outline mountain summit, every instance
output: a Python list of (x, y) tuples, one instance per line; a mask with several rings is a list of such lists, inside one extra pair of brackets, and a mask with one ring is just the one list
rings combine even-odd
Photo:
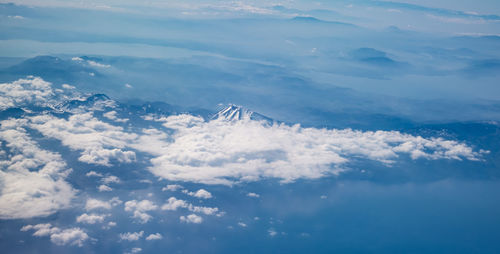
[(218, 119), (222, 119), (230, 121), (244, 120), (248, 120), (265, 121), (271, 123), (274, 121), (270, 118), (265, 116), (254, 112), (247, 109), (243, 107), (232, 104), (230, 104), (220, 110), (210, 118), (213, 120)]

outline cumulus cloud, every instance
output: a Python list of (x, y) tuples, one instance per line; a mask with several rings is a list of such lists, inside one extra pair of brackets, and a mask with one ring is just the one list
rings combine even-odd
[(64, 180), (71, 171), (66, 165), (59, 154), (41, 149), (29, 136), (25, 128), (26, 120), (9, 119), (0, 122), (0, 140), (5, 146), (7, 150), (2, 152), (10, 154), (9, 155), (0, 157), (0, 219), (9, 219), (28, 218), (40, 216), (47, 216), (63, 208), (69, 207), (76, 191)]
[(202, 223), (203, 220), (202, 217), (199, 216), (195, 214), (191, 214), (187, 216), (180, 216), (180, 220), (181, 222), (190, 223), (198, 224)]
[(125, 122), (129, 121), (129, 119), (125, 119), (119, 118), (117, 116), (117, 112), (115, 111), (110, 111), (103, 114), (104, 117), (117, 122)]
[(249, 197), (259, 198), (260, 196), (260, 195), (256, 193), (251, 192), (246, 195)]
[(144, 231), (139, 231), (141, 232), (133, 232), (121, 233), (119, 236), (120, 240), (125, 241), (136, 241), (143, 237)]
[(123, 150), (131, 140), (135, 139), (137, 135), (124, 132), (123, 128), (102, 122), (93, 117), (92, 113), (84, 113), (82, 114), (75, 114), (66, 119), (59, 118), (49, 115), (40, 115), (31, 118), (31, 127), (39, 131), (45, 136), (61, 140), (62, 144), (74, 150), (82, 150), (79, 160), (87, 163), (107, 166), (111, 166), (110, 160), (113, 159), (123, 163), (128, 163), (136, 160), (135, 152)]
[(0, 110), (13, 107), (20, 107), (28, 105), (32, 105), (45, 106), (51, 99), (55, 94), (51, 87), (51, 83), (47, 82), (40, 78), (34, 78), (20, 79), (11, 83), (4, 83), (0, 84)]
[(78, 228), (70, 228), (62, 230), (60, 228), (54, 227), (50, 224), (38, 224), (36, 225), (27, 225), (21, 228), (21, 232), (22, 231), (34, 230), (35, 231), (33, 235), (39, 237), (46, 236), (50, 236), (50, 241), (57, 245), (74, 245), (82, 247), (84, 242), (90, 238), (82, 229)]
[(104, 192), (110, 191), (114, 190), (110, 187), (106, 185), (103, 184), (99, 186), (98, 187), (99, 192)]
[(89, 177), (102, 177), (103, 175), (94, 171), (88, 171), (90, 172), (86, 173), (86, 176)]
[(84, 213), (76, 218), (76, 221), (79, 223), (92, 224), (98, 223), (102, 223), (107, 216), (109, 216), (110, 215), (100, 214), (90, 214)]
[(108, 201), (104, 201), (96, 199), (90, 198), (86, 200), (86, 202), (85, 209), (88, 211), (97, 209), (101, 209), (108, 210), (115, 206), (116, 206), (122, 203), (122, 201), (117, 197), (115, 197)]
[(112, 175), (105, 177), (101, 179), (102, 182), (106, 184), (113, 183), (120, 183), (120, 179), (116, 176)]
[(143, 200), (138, 202), (137, 200), (133, 200), (125, 202), (125, 206), (124, 210), (129, 212), (133, 212), (133, 216), (132, 217), (137, 219), (142, 223), (146, 223), (152, 219), (152, 216), (145, 212), (156, 210), (159, 207), (156, 205), (151, 201), (147, 200)]
[(160, 240), (164, 237), (159, 233), (154, 233), (156, 234), (150, 234), (150, 235), (146, 237), (146, 240), (150, 241), (153, 240)]
[(209, 192), (203, 189), (199, 189), (198, 191), (194, 192), (186, 192), (187, 195), (202, 199), (208, 199), (212, 198), (212, 194)]
[(132, 248), (129, 252), (125, 252), (125, 254), (133, 254), (138, 253), (142, 251), (142, 248), (136, 247)]
[(170, 197), (167, 201), (167, 203), (162, 206), (161, 209), (164, 210), (171, 211), (175, 211), (179, 209), (179, 208), (183, 208), (187, 209), (192, 212), (198, 213), (202, 213), (208, 215), (220, 215), (216, 213), (220, 210), (216, 207), (209, 207), (195, 206), (187, 202), (188, 201), (178, 199), (174, 197)]
[(177, 184), (172, 184), (174, 185), (167, 185), (167, 186), (162, 188), (162, 191), (176, 191), (183, 188), (182, 186)]
[(449, 159), (460, 160), (464, 159), (478, 160), (479, 154), (463, 143), (436, 138), (429, 139), (393, 131), (369, 131), (365, 132), (348, 129), (342, 130), (334, 130), (311, 128), (304, 128), (299, 125), (273, 124), (247, 119), (232, 121), (221, 119), (206, 121), (199, 117), (184, 114), (172, 116), (162, 119), (164, 126), (174, 131), (171, 137), (172, 142), (157, 148), (148, 147), (148, 149), (163, 153), (150, 161), (154, 165), (149, 169), (153, 174), (169, 180), (198, 182), (208, 184), (230, 184), (243, 181), (254, 181), (264, 178), (277, 178), (287, 183), (301, 178), (315, 179), (326, 175), (340, 173), (352, 157), (366, 158), (388, 164), (393, 163), (401, 154), (407, 154), (413, 159)]

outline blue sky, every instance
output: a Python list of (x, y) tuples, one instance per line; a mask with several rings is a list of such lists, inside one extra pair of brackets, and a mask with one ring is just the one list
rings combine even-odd
[(498, 253), (499, 221), (500, 134), (500, 4), (496, 1), (370, 1), (366, 0), (316, 1), (21, 1), (0, 3), (0, 247), (10, 253), (207, 253)]

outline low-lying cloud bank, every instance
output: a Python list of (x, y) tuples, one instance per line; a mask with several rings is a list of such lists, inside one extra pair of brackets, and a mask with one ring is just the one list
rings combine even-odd
[[(394, 131), (368, 131), (304, 128), (299, 125), (291, 125), (254, 120), (250, 116), (234, 119), (220, 118), (209, 120), (191, 114), (142, 116), (142, 120), (127, 121), (127, 128), (121, 123), (110, 121), (108, 112), (128, 112), (117, 103), (108, 101), (97, 107), (93, 104), (82, 104), (77, 111), (64, 111), (64, 107), (57, 108), (54, 103), (63, 104), (60, 89), (54, 89), (51, 84), (38, 78), (28, 78), (0, 85), (0, 109), (12, 107), (26, 107), (31, 104), (48, 106), (49, 110), (38, 113), (28, 113), (17, 119), (11, 118), (0, 122), (0, 140), (2, 147), (0, 154), (0, 219), (23, 218), (48, 215), (62, 208), (69, 206), (75, 192), (65, 179), (71, 171), (59, 154), (41, 149), (28, 130), (38, 132), (45, 137), (61, 140), (61, 144), (80, 154), (79, 160), (85, 163), (110, 167), (120, 163), (141, 163), (156, 176), (174, 181), (229, 185), (269, 178), (274, 178), (286, 183), (301, 179), (312, 179), (338, 174), (348, 168), (350, 163), (358, 159), (368, 159), (389, 165), (395, 162), (402, 156), (417, 160), (421, 159), (430, 160), (446, 159), (451, 160), (480, 160), (482, 151), (476, 151), (464, 143), (440, 138), (425, 138)], [(129, 208), (136, 218), (144, 223), (150, 220), (145, 210)], [(210, 198), (210, 193), (201, 191), (191, 195), (201, 198)], [(147, 161), (137, 161), (137, 153), (146, 154)], [(106, 177), (114, 183), (119, 180)]]

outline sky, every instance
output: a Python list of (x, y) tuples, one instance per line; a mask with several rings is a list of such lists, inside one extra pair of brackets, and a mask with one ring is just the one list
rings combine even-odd
[(0, 247), (10, 253), (196, 253), (499, 253), (499, 221), (500, 134), (500, 4), (496, 1), (398, 1), (352, 0), (326, 1), (129, 1), (19, 1), (0, 1)]

